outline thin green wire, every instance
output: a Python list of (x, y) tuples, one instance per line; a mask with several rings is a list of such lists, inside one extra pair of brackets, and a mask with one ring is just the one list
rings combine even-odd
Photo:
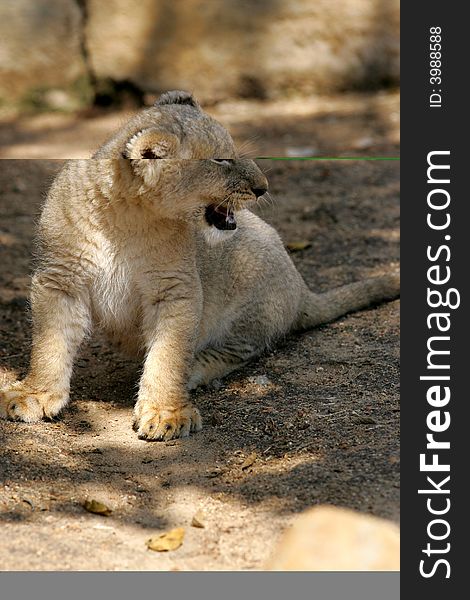
[(351, 161), (355, 160), (380, 161), (399, 161), (401, 157), (279, 157), (261, 156), (256, 158), (256, 160), (273, 160), (296, 161), (327, 161)]

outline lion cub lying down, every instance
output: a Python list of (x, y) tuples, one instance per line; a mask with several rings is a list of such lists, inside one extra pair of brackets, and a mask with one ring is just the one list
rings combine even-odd
[(26, 378), (0, 391), (0, 417), (32, 422), (57, 415), (68, 401), (73, 361), (80, 344), (94, 326), (104, 329), (114, 341), (144, 356), (144, 367), (134, 413), (134, 426), (142, 439), (163, 440), (186, 436), (201, 429), (200, 411), (190, 402), (188, 390), (231, 372), (259, 354), (276, 340), (294, 330), (301, 330), (331, 321), (346, 313), (398, 295), (398, 278), (390, 276), (358, 282), (320, 295), (312, 293), (299, 275), (275, 231), (245, 207), (267, 191), (267, 180), (252, 160), (239, 158), (231, 138), (223, 127), (203, 112), (192, 96), (182, 91), (164, 94), (153, 107), (138, 114), (95, 154), (92, 160), (69, 160), (51, 186), (39, 224), (40, 262), (32, 281), (33, 344), (30, 369)]

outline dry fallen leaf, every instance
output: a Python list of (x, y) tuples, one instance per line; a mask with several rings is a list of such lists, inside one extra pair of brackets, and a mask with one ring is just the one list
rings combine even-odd
[(192, 519), (191, 525), (194, 527), (199, 528), (205, 528), (205, 516), (202, 510), (198, 510), (195, 514)]
[(257, 457), (257, 456), (256, 452), (252, 452), (244, 461), (241, 466), (242, 471), (243, 470), (247, 469), (253, 465)]
[(112, 513), (112, 509), (97, 500), (92, 499), (90, 500), (86, 500), (83, 504), (83, 506), (88, 512), (104, 516), (108, 516)]
[(304, 250), (311, 247), (312, 243), (309, 241), (294, 241), (286, 244), (287, 249), (288, 249), (293, 252)]
[(176, 528), (174, 529), (162, 534), (158, 537), (149, 539), (146, 544), (149, 549), (158, 552), (163, 552), (175, 550), (179, 548), (182, 544), (184, 539), (185, 532), (184, 528)]

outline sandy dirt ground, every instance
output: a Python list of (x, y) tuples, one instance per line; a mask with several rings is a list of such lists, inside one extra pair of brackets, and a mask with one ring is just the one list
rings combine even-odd
[[(161, 443), (141, 442), (131, 428), (131, 417), (140, 365), (115, 352), (98, 334), (82, 349), (73, 377), (71, 402), (59, 420), (32, 425), (0, 421), (0, 570), (207, 570), (262, 569), (281, 533), (303, 509), (321, 503), (347, 507), (399, 521), (399, 301), (395, 301), (347, 316), (333, 324), (287, 339), (279, 348), (226, 379), (193, 394), (205, 422), (204, 430), (188, 439)], [(259, 161), (269, 178), (275, 205), (260, 205), (258, 213), (277, 227), (286, 242), (308, 242), (312, 244), (292, 256), (311, 288), (320, 291), (393, 268), (399, 261), (399, 167), (397, 162), (291, 162)], [(55, 160), (0, 160), (0, 381), (23, 375), (29, 362), (30, 330), (27, 304), (34, 225), (47, 188), (62, 162)], [(367, 118), (365, 112), (345, 111), (342, 97), (315, 118), (267, 117), (258, 128), (260, 154), (275, 149), (315, 147), (319, 151), (363, 152), (397, 155), (396, 103), (390, 95), (382, 97), (384, 115)], [(2, 155), (46, 156), (60, 136), (42, 134), (21, 143), (4, 124)], [(177, 550), (161, 554), (147, 550), (146, 540), (176, 526), (185, 528), (184, 544)], [(218, 115), (240, 142), (253, 137), (245, 105)], [(90, 149), (90, 138), (82, 133), (90, 123), (77, 122), (75, 142), (72, 136), (55, 152), (78, 156)], [(82, 507), (86, 499), (100, 500), (113, 510), (109, 516), (92, 515)], [(197, 511), (203, 512), (204, 529), (191, 526), (192, 518)], [(114, 123), (119, 115), (98, 117)], [(54, 115), (35, 119), (73, 118)], [(95, 137), (106, 137), (105, 126)]]
[[(272, 101), (240, 100), (222, 103), (205, 109), (222, 122), (229, 130), (237, 143), (256, 156), (324, 155), (396, 155), (399, 139), (399, 97), (397, 91), (385, 91), (377, 93), (347, 93), (331, 96)], [(0, 114), (0, 158), (89, 158), (92, 152), (133, 113), (132, 109), (111, 112), (92, 109), (76, 114), (56, 113), (40, 114), (18, 117), (12, 114)]]

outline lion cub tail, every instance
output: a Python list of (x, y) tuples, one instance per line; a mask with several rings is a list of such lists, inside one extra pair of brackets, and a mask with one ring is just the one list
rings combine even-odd
[(298, 328), (304, 330), (333, 321), (344, 315), (379, 303), (397, 298), (400, 294), (400, 280), (398, 272), (378, 277), (368, 279), (342, 286), (322, 294), (316, 294), (307, 289), (298, 322)]

